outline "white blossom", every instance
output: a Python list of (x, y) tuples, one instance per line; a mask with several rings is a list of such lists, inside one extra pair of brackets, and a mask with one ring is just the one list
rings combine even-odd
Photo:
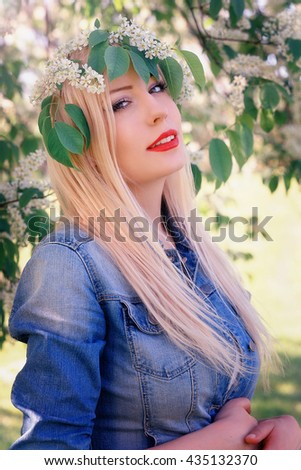
[(204, 153), (203, 150), (200, 149), (196, 150), (192, 150), (189, 148), (187, 148), (188, 155), (191, 163), (198, 165), (200, 164), (204, 157)]
[(17, 203), (8, 204), (7, 209), (9, 218), (10, 228), (10, 232), (11, 238), (17, 242), (21, 246), (26, 246), (25, 234), (27, 226), (20, 211), (19, 204)]
[(289, 124), (281, 127), (281, 133), (283, 137), (283, 142), (282, 144), (285, 150), (290, 154), (292, 158), (300, 160), (301, 158), (300, 150), (301, 146), (301, 124)]
[(235, 58), (225, 63), (225, 68), (227, 72), (234, 75), (238, 75), (246, 77), (261, 77), (272, 80), (276, 79), (275, 67), (262, 60), (259, 56), (243, 54), (238, 54)]
[(0, 280), (0, 300), (4, 301), (3, 302), (3, 305), (5, 312), (10, 313), (12, 309), (14, 299), (18, 283), (4, 277)]
[(172, 55), (172, 51), (170, 47), (167, 43), (161, 42), (157, 39), (153, 33), (143, 28), (139, 25), (133, 20), (129, 20), (122, 16), (120, 25), (117, 31), (110, 33), (109, 40), (110, 44), (121, 44), (124, 37), (128, 37), (130, 41), (130, 45), (138, 48), (139, 51), (145, 51), (148, 58), (152, 58), (156, 57), (160, 59), (164, 59)]
[(247, 85), (247, 81), (245, 77), (241, 75), (235, 76), (230, 85), (230, 91), (228, 95), (228, 98), (230, 102), (233, 107), (236, 114), (239, 115), (243, 113), (244, 109), (244, 91)]
[(301, 39), (301, 10), (299, 5), (292, 8), (282, 10), (274, 17), (266, 20), (263, 25), (263, 32), (271, 39), (269, 40), (278, 46), (278, 52), (283, 54), (287, 59), (291, 59), (291, 55), (286, 41), (288, 38), (297, 39)]
[(24, 216), (29, 215), (33, 209), (46, 209), (49, 205), (49, 201), (45, 198), (33, 198), (22, 210), (19, 205), (20, 191), (29, 188), (36, 188), (44, 194), (50, 190), (51, 186), (48, 179), (42, 179), (34, 174), (46, 160), (46, 153), (42, 150), (37, 150), (22, 158), (12, 174), (12, 181), (5, 182), (0, 184), (0, 191), (5, 197), (8, 216), (8, 221), (10, 228), (10, 233), (9, 238), (15, 241), (21, 246), (26, 246), (27, 242), (26, 237), (26, 224), (24, 220)]
[[(105, 83), (103, 75), (98, 73), (86, 64), (81, 66), (78, 62), (69, 59), (70, 52), (80, 50), (88, 45), (88, 39), (92, 30), (81, 31), (78, 37), (59, 47), (52, 58), (47, 62), (44, 74), (36, 83), (34, 87), (33, 93), (30, 99), (33, 105), (40, 104), (43, 99), (57, 92), (58, 88), (66, 81), (73, 87), (95, 94), (101, 93), (105, 91)], [(169, 57), (173, 57), (179, 62), (182, 67), (184, 75), (183, 85), (181, 94), (177, 103), (182, 103), (184, 99), (190, 98), (192, 94), (192, 78), (191, 73), (185, 62), (180, 60), (169, 45), (167, 43), (159, 41), (153, 33), (142, 27), (132, 20), (122, 17), (120, 24), (117, 30), (110, 33), (108, 39), (110, 44), (121, 44), (126, 36), (131, 46), (137, 47), (139, 51), (144, 52), (145, 57), (149, 59), (157, 58), (163, 60)]]
[(249, 36), (247, 32), (242, 30), (250, 29), (250, 25), (249, 20), (243, 17), (237, 25), (236, 29), (228, 27), (228, 20), (224, 17), (219, 17), (212, 25), (208, 31), (210, 35), (214, 38), (222, 39), (235, 40), (239, 41), (242, 40), (247, 40)]

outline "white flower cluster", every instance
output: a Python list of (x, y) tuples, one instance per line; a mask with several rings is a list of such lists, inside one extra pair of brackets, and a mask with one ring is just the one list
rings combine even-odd
[(15, 182), (1, 182), (0, 185), (0, 194), (2, 194), (5, 198), (6, 201), (12, 201), (16, 199), (17, 197), (17, 183)]
[(78, 36), (70, 40), (66, 43), (58, 47), (57, 51), (56, 52), (56, 56), (61, 58), (65, 58), (72, 52), (77, 50), (81, 50), (85, 47), (88, 46), (88, 40), (89, 36), (92, 31), (92, 29), (88, 29), (84, 30), (81, 30)]
[(143, 28), (139, 25), (133, 20), (129, 20), (125, 17), (122, 17), (120, 26), (116, 32), (110, 33), (109, 40), (110, 44), (120, 44), (126, 35), (130, 40), (130, 45), (137, 47), (139, 51), (145, 51), (145, 57), (151, 59), (156, 57), (162, 60), (168, 57), (172, 56), (172, 51), (170, 47), (167, 43), (160, 42), (153, 33)]
[(183, 71), (183, 83), (181, 93), (177, 100), (177, 104), (181, 104), (186, 100), (192, 97), (193, 91), (193, 78), (190, 70), (185, 61), (180, 61), (178, 56), (167, 43), (159, 41), (156, 37), (155, 34), (143, 28), (133, 20), (129, 20), (125, 17), (121, 17), (120, 27), (114, 32), (110, 33), (109, 40), (110, 44), (121, 44), (125, 36), (128, 37), (131, 46), (137, 47), (139, 51), (144, 52), (145, 57), (150, 59), (157, 58), (161, 60), (171, 57), (179, 62)]
[(0, 38), (5, 36), (7, 34), (12, 34), (17, 26), (16, 18), (18, 14), (20, 7), (20, 2), (17, 0), (12, 0), (8, 1), (0, 1)]
[(243, 113), (244, 109), (244, 91), (247, 86), (247, 81), (245, 77), (241, 75), (236, 75), (230, 85), (230, 91), (228, 95), (228, 98), (235, 111), (236, 115), (239, 115)]
[(49, 180), (42, 180), (38, 177), (34, 177), (33, 173), (39, 169), (46, 160), (46, 153), (42, 150), (38, 150), (31, 153), (27, 156), (21, 159), (18, 166), (14, 170), (12, 174), (13, 180), (10, 182), (0, 183), (0, 193), (3, 194), (7, 203), (8, 220), (10, 227), (10, 235), (7, 234), (11, 239), (17, 241), (21, 246), (25, 246), (27, 243), (25, 239), (26, 224), (24, 221), (23, 216), (29, 215), (33, 208), (44, 209), (49, 206), (49, 201), (44, 198), (33, 199), (21, 210), (18, 203), (19, 190), (33, 187), (38, 189), (44, 193), (50, 190), (51, 186)]
[(225, 63), (225, 68), (228, 73), (235, 75), (240, 75), (246, 77), (261, 77), (272, 80), (275, 80), (276, 76), (275, 67), (262, 60), (260, 57), (253, 55), (238, 54), (235, 58)]
[(44, 151), (39, 149), (34, 152), (29, 153), (27, 156), (20, 159), (19, 163), (12, 173), (13, 180), (17, 180), (25, 187), (23, 182), (26, 180), (31, 180), (33, 172), (37, 171), (46, 161), (46, 155)]
[[(98, 94), (104, 92), (105, 88), (105, 84), (103, 75), (98, 73), (86, 64), (80, 66), (78, 62), (69, 59), (68, 57), (71, 52), (82, 49), (88, 45), (88, 39), (90, 34), (93, 30), (81, 31), (80, 35), (57, 49), (52, 59), (47, 62), (45, 71), (43, 75), (36, 83), (34, 87), (33, 93), (30, 99), (33, 105), (40, 104), (43, 99), (57, 92), (59, 86), (68, 80), (71, 85), (79, 89)], [(109, 34), (109, 44), (121, 44), (125, 37), (129, 38), (130, 45), (137, 47), (139, 51), (143, 51), (146, 58), (152, 59), (156, 58), (163, 60), (168, 57), (173, 57), (180, 62), (183, 70), (184, 76), (182, 91), (178, 101), (179, 104), (192, 95), (192, 76), (189, 68), (184, 61), (179, 61), (178, 57), (167, 43), (159, 41), (152, 32), (144, 29), (132, 20), (122, 17), (120, 25), (117, 30)]]
[(31, 100), (33, 105), (40, 104), (42, 100), (48, 96), (50, 96), (58, 90), (57, 85), (61, 85), (67, 80), (70, 82), (71, 86), (82, 90), (86, 90), (90, 93), (102, 93), (105, 88), (104, 79), (103, 75), (99, 74), (85, 63), (81, 68), (78, 62), (75, 62), (65, 57), (62, 57), (60, 51), (59, 55), (48, 61), (44, 74), (41, 79), (36, 82)]
[(190, 162), (194, 164), (199, 165), (201, 161), (202, 161), (204, 157), (204, 153), (203, 150), (199, 149), (200, 150), (192, 150), (188, 147), (187, 149), (188, 155)]
[(214, 38), (222, 39), (235, 40), (239, 41), (242, 40), (247, 40), (249, 36), (245, 30), (248, 30), (250, 27), (250, 23), (248, 19), (244, 17), (238, 22), (236, 29), (230, 28), (228, 24), (228, 19), (224, 17), (219, 17), (212, 25), (208, 31), (210, 35)]
[(10, 227), (10, 238), (15, 241), (21, 246), (26, 246), (27, 244), (25, 238), (25, 234), (27, 227), (20, 210), (18, 203), (12, 203), (7, 206), (8, 216), (8, 220)]
[(176, 100), (177, 104), (181, 104), (185, 101), (190, 99), (192, 96), (194, 91), (193, 80), (192, 74), (189, 68), (185, 62), (181, 62), (181, 66), (183, 71), (183, 82), (181, 91), (179, 96)]
[(3, 302), (3, 305), (5, 312), (9, 314), (11, 311), (18, 283), (19, 282), (13, 282), (10, 280), (3, 277), (1, 281), (0, 282), (0, 300), (4, 301)]
[(271, 41), (278, 46), (278, 52), (281, 53), (288, 58), (290, 54), (286, 41), (288, 38), (297, 39), (301, 39), (301, 10), (300, 6), (295, 6), (289, 9), (285, 9), (279, 12), (274, 18), (270, 18), (264, 22), (263, 27), (263, 32), (267, 33)]
[(301, 159), (300, 149), (301, 147), (301, 124), (290, 124), (282, 127), (281, 129), (281, 133), (284, 139), (282, 144), (285, 150), (289, 153), (292, 158), (299, 160)]

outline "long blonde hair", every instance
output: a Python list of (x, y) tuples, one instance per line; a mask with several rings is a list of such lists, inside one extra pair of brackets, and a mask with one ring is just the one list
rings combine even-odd
[[(237, 357), (241, 352), (228, 342), (222, 334), (225, 326), (221, 326), (217, 315), (199, 295), (194, 285), (184, 280), (168, 257), (159, 243), (153, 242), (152, 233), (147, 234), (146, 242), (137, 243), (131, 236), (129, 221), (135, 216), (148, 217), (133, 195), (120, 172), (117, 162), (115, 148), (115, 128), (114, 117), (107, 87), (105, 92), (98, 95), (93, 95), (76, 89), (65, 83), (60, 93), (60, 106), (57, 117), (71, 124), (70, 120), (63, 108), (66, 103), (75, 103), (83, 110), (91, 130), (91, 146), (82, 156), (73, 155), (72, 159), (75, 165), (80, 171), (62, 165), (48, 157), (48, 166), (50, 177), (65, 216), (71, 219), (76, 216), (81, 227), (87, 231), (91, 229), (89, 220), (99, 218), (101, 209), (105, 209), (105, 217), (114, 217), (115, 209), (120, 209), (120, 216), (126, 217), (126, 223), (120, 224), (120, 234), (126, 241), (119, 241), (114, 235), (114, 228), (106, 223), (106, 235), (112, 239), (109, 243), (104, 241), (100, 226), (95, 225), (93, 235), (96, 242), (109, 252), (117, 266), (141, 299), (151, 316), (164, 330), (170, 338), (187, 351), (196, 351), (217, 369), (232, 377), (239, 371), (246, 372)], [(271, 357), (271, 339), (262, 321), (252, 305), (246, 292), (224, 253), (213, 243), (201, 224), (197, 225), (195, 234), (191, 233), (188, 218), (192, 210), (196, 210), (194, 183), (189, 160), (187, 164), (180, 170), (167, 177), (163, 193), (170, 217), (181, 217), (183, 230), (206, 274), (220, 292), (226, 296), (238, 313), (250, 335), (256, 343), (262, 364), (268, 364)], [(84, 59), (88, 52), (84, 50), (75, 55), (75, 59)], [(196, 235), (202, 239), (202, 243), (196, 242)]]

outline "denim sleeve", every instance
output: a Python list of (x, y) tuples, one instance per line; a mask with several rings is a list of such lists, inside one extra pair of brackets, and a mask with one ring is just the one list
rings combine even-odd
[(96, 406), (101, 393), (100, 359), (105, 343), (105, 322), (103, 312), (97, 300), (93, 286), (93, 282), (79, 253), (65, 245), (54, 243), (38, 246), (24, 269), (18, 286), (10, 319), (9, 327), (12, 337), (27, 343), (27, 358), (25, 366), (16, 377), (12, 391), (12, 403), (23, 412), (23, 424), (20, 438), (12, 445), (10, 449), (90, 449), (91, 439)]

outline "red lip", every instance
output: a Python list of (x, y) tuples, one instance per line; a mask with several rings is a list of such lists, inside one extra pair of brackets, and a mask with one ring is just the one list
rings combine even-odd
[[(177, 131), (173, 129), (171, 129), (161, 134), (147, 149), (147, 150), (159, 152), (171, 149), (177, 147), (179, 143), (177, 135)], [(174, 139), (169, 142), (164, 143), (159, 145), (155, 147), (152, 147), (156, 144), (161, 140), (170, 136), (174, 136)]]

